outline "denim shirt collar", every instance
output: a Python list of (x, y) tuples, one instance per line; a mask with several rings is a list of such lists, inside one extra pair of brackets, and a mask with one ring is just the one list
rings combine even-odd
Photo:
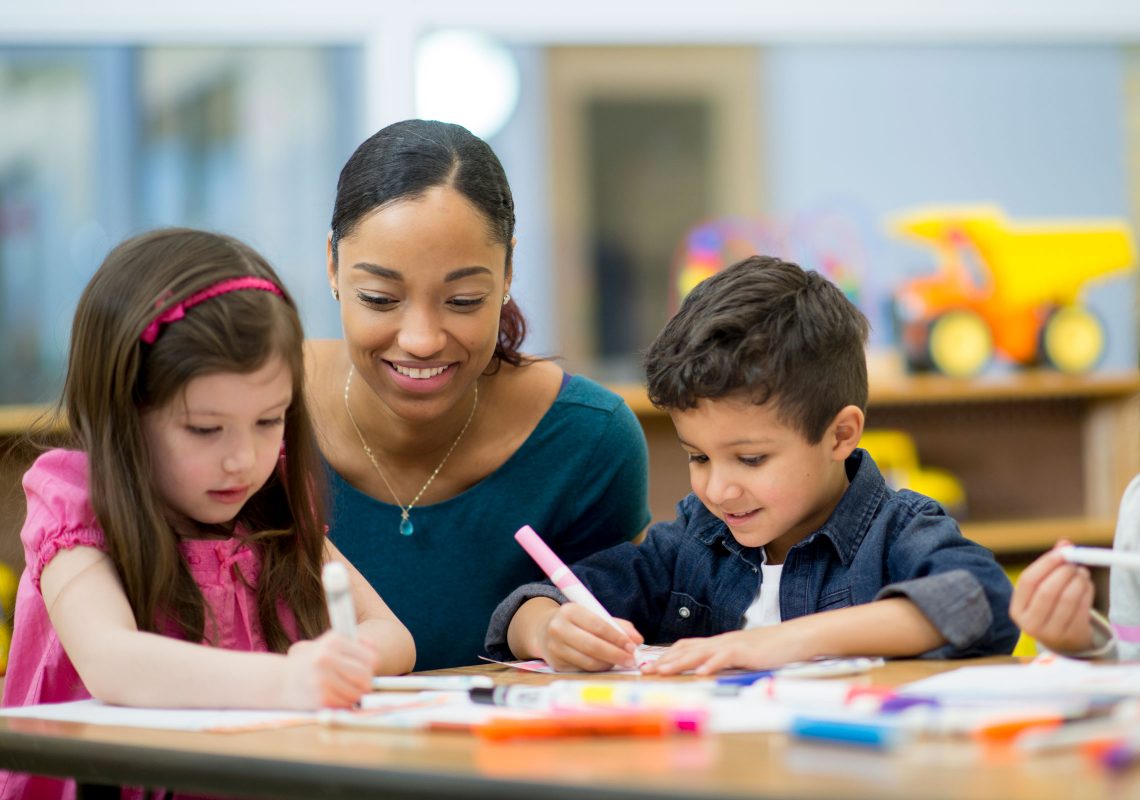
[[(856, 553), (875, 513), (888, 492), (888, 488), (876, 464), (862, 449), (856, 449), (846, 460), (845, 467), (850, 483), (833, 512), (821, 527), (793, 547), (801, 547), (821, 536), (827, 538), (832, 544), (842, 564), (849, 565)], [(697, 540), (710, 547), (721, 541), (726, 548), (735, 553), (743, 548), (734, 538), (725, 523), (716, 517), (693, 495), (689, 498), (700, 507), (692, 520), (690, 530)]]
[(848, 566), (858, 550), (876, 512), (889, 492), (885, 481), (873, 459), (863, 449), (857, 449), (846, 459), (845, 466), (850, 483), (833, 512), (819, 530), (805, 538), (801, 545), (819, 536), (824, 536), (831, 541), (841, 562)]

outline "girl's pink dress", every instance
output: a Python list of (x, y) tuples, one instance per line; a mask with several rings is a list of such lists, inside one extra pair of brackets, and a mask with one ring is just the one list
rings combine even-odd
[[(106, 551), (104, 537), (90, 503), (86, 453), (54, 449), (41, 455), (23, 477), (28, 512), (21, 533), (26, 563), (18, 588), (9, 661), (1, 705), (14, 706), (72, 701), (90, 697), (54, 632), (39, 588), (43, 568), (60, 551), (83, 545)], [(218, 625), (215, 646), (239, 651), (268, 651), (257, 616), (256, 596), (251, 588), (257, 584), (261, 564), (255, 552), (247, 548), (239, 535), (227, 539), (181, 540), (179, 547), (207, 605)], [(25, 797), (46, 800), (74, 798), (76, 789), (75, 782), (0, 771), (0, 800)], [(285, 609), (281, 619), (291, 639), (296, 639), (295, 619)], [(143, 791), (127, 791), (123, 797), (142, 797)]]

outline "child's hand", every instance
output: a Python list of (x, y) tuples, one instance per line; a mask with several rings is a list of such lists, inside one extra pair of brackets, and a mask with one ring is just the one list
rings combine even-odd
[(319, 707), (346, 708), (356, 704), (363, 695), (371, 690), (371, 680), (380, 657), (377, 646), (365, 639), (349, 640), (331, 630), (314, 640), (297, 642), (290, 647), (287, 654), (288, 674), (285, 703), (289, 707), (310, 709)]
[(616, 665), (629, 668), (635, 667), (633, 651), (645, 640), (627, 620), (615, 620), (627, 632), (625, 637), (605, 621), (581, 605), (572, 602), (563, 604), (549, 618), (539, 633), (538, 646), (544, 660), (553, 668), (559, 671), (604, 671)]
[(730, 668), (757, 670), (777, 667), (787, 663), (804, 659), (808, 656), (800, 651), (801, 640), (784, 624), (726, 633), (704, 638), (682, 639), (671, 645), (661, 657), (641, 668), (644, 674), (672, 675), (692, 670), (699, 675), (706, 675)]
[(1056, 548), (1070, 543), (1062, 539), (1053, 550), (1039, 557), (1022, 572), (1014, 591), (1010, 606), (1010, 617), (1025, 632), (1054, 652), (1071, 653), (1089, 649), (1093, 643), (1093, 632), (1090, 614), (1094, 596), (1094, 588), (1088, 569), (1065, 561)]

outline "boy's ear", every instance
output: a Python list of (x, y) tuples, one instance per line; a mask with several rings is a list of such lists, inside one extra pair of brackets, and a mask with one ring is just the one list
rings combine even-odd
[(837, 413), (827, 434), (830, 438), (832, 457), (836, 460), (841, 461), (846, 459), (858, 445), (863, 431), (865, 419), (863, 411), (854, 405), (847, 405)]

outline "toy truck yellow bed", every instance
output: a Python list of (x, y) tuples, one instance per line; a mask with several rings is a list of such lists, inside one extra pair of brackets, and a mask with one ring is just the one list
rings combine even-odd
[(1083, 372), (1095, 365), (1106, 347), (1103, 324), (1081, 304), (1081, 293), (1091, 280), (1132, 269), (1136, 255), (1129, 225), (1117, 220), (1076, 220), (1011, 224), (998, 207), (986, 206), (962, 208), (926, 210), (895, 219), (892, 227), (896, 232), (934, 247), (939, 255), (938, 273), (906, 282), (896, 294), (896, 306), (905, 355), (912, 366), (932, 366), (948, 374), (968, 376), (981, 371), (995, 351), (1022, 365), (1043, 360), (1064, 371)]

